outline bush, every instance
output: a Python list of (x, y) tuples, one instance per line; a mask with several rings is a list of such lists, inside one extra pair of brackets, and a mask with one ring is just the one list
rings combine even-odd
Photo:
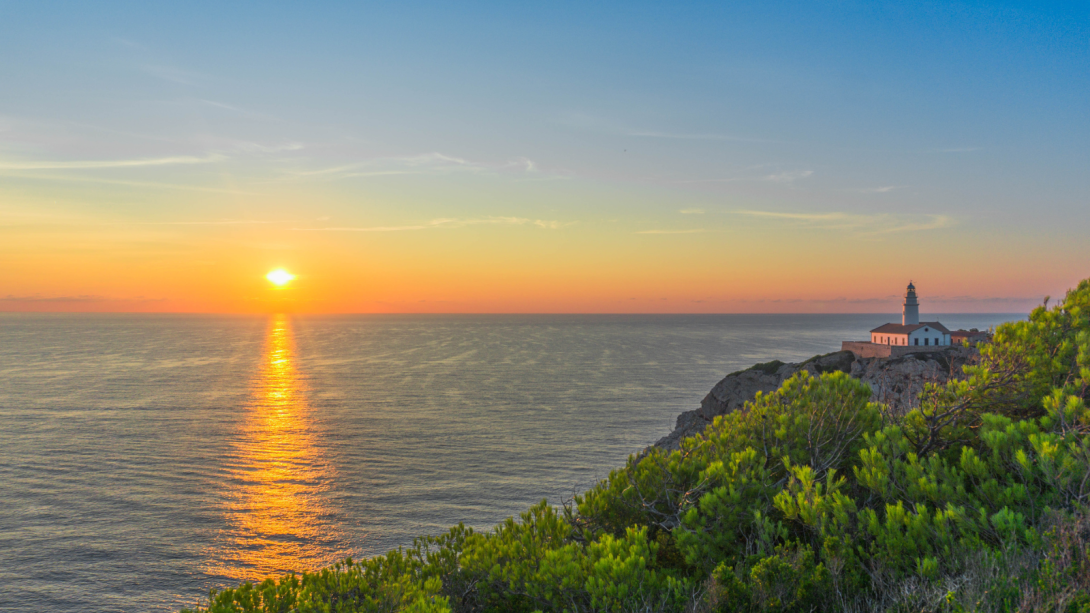
[[(417, 539), (412, 546), (361, 562), (346, 561), (327, 569), (212, 593), (202, 612), (346, 611), (570, 611), (695, 612), (702, 611), (1041, 611), (1090, 613), (1090, 477), (1090, 281), (1082, 281), (1056, 308), (1036, 308), (1026, 321), (1003, 325), (959, 379), (925, 389), (919, 408), (897, 418), (870, 401), (870, 388), (839, 371), (813, 376), (803, 370), (770, 394), (760, 394), (742, 410), (720, 417), (701, 434), (684, 441), (678, 451), (648, 450), (564, 507), (542, 503), (482, 534), (458, 525), (443, 536)], [(753, 367), (766, 372), (778, 364), (770, 363)]]

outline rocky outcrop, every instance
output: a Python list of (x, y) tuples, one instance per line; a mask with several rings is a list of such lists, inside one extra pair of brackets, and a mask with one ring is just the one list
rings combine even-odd
[(730, 374), (717, 383), (701, 402), (700, 408), (680, 414), (673, 432), (656, 442), (655, 446), (667, 449), (677, 449), (682, 439), (701, 432), (718, 416), (742, 409), (757, 393), (776, 391), (785, 380), (804, 369), (814, 375), (837, 371), (844, 372), (868, 384), (872, 390), (872, 400), (886, 404), (892, 414), (904, 414), (919, 404), (918, 397), (928, 383), (942, 383), (961, 374), (962, 366), (974, 360), (978, 354), (976, 349), (958, 346), (952, 346), (893, 358), (856, 358), (851, 351), (841, 351), (815, 357), (801, 363), (785, 363), (777, 361), (756, 365), (748, 369)]

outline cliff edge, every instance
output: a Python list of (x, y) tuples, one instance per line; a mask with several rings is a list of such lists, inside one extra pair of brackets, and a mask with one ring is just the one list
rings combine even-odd
[(654, 446), (669, 450), (677, 449), (682, 439), (699, 433), (717, 417), (741, 409), (760, 392), (772, 392), (779, 388), (784, 381), (800, 371), (805, 370), (816, 376), (827, 372), (841, 371), (868, 384), (872, 390), (872, 401), (887, 404), (892, 412), (904, 414), (918, 405), (918, 397), (927, 383), (941, 383), (962, 376), (962, 366), (973, 362), (979, 354), (977, 349), (961, 346), (937, 347), (934, 351), (912, 353), (896, 358), (858, 358), (850, 351), (841, 351), (814, 357), (800, 363), (785, 363), (777, 361), (754, 365), (748, 369), (729, 374), (717, 383), (701, 402), (700, 408), (682, 413), (677, 418), (675, 429), (669, 434), (656, 442)]

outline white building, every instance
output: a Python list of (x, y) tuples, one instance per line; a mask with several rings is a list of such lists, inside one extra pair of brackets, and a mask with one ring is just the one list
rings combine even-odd
[(919, 322), (919, 305), (914, 285), (910, 282), (906, 291), (901, 324), (890, 323), (879, 327), (871, 331), (871, 343), (898, 346), (947, 346), (951, 344), (950, 331), (938, 322)]

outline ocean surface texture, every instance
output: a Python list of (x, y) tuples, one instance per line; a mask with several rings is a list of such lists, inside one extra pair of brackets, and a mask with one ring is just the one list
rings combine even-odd
[[(259, 317), (12, 315), (0, 315), (0, 611), (168, 611), (196, 603), (212, 587), (330, 564), (342, 558), (373, 555), (410, 542), (415, 535), (440, 533), (459, 521), (484, 529), (542, 499), (559, 504), (671, 430), (677, 413), (694, 408), (724, 374), (770, 359), (794, 361), (839, 349), (841, 339), (866, 339), (868, 329), (900, 317), (880, 315), (576, 316), (425, 316)], [(946, 326), (986, 328), (1019, 315), (942, 315)]]

